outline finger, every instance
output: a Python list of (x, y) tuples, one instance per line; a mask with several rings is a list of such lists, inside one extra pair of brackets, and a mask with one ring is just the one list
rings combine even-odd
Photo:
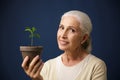
[(34, 58), (33, 59), (29, 66), (29, 72), (31, 72), (34, 67), (39, 59), (40, 59), (39, 55), (38, 55)]
[(36, 63), (31, 72), (28, 73), (30, 73), (30, 77), (33, 78), (37, 78), (39, 75), (37, 77), (36, 72), (37, 72), (39, 68), (42, 63), (42, 61), (40, 61)]
[(37, 78), (38, 77), (42, 78), (40, 75), (40, 73), (44, 64), (43, 62), (42, 62), (39, 67), (37, 71), (34, 75), (33, 78)]
[(26, 56), (23, 61), (21, 66), (23, 66), (21, 67), (25, 70), (27, 66), (27, 61), (28, 63), (29, 58), (30, 57)]
[(32, 71), (32, 73), (36, 73), (38, 69), (39, 68), (41, 63), (39, 61), (34, 67)]
[(39, 68), (42, 64), (43, 63), (41, 59), (34, 67), (33, 72), (36, 73), (37, 72)]
[(40, 74), (41, 71), (44, 65), (44, 63), (42, 62), (37, 72), (36, 73), (36, 74)]

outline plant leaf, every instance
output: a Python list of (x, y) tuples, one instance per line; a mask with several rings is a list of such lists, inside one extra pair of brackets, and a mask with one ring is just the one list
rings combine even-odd
[(27, 31), (31, 33), (33, 33), (31, 29), (28, 28), (24, 30)]
[(29, 38), (33, 38), (33, 35), (29, 35)]
[(33, 33), (37, 30), (35, 29), (37, 28), (33, 27), (31, 29)]
[(37, 33), (33, 35), (34, 37), (39, 38), (40, 38), (40, 35)]

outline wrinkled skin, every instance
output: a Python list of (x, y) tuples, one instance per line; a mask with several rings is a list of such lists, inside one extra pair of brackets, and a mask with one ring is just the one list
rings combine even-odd
[(29, 58), (27, 55), (23, 61), (22, 65), (21, 65), (27, 75), (33, 80), (43, 80), (41, 74), (40, 76), (40, 72), (43, 66), (43, 64), (42, 59), (41, 61), (39, 56), (37, 56), (34, 58), (33, 59), (31, 63), (30, 63), (28, 67), (27, 65)]

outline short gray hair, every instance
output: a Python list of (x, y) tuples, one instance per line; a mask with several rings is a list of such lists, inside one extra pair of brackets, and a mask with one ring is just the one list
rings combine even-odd
[(83, 34), (88, 34), (89, 38), (88, 39), (82, 46), (87, 52), (91, 52), (92, 48), (91, 40), (91, 36), (90, 36), (92, 29), (92, 24), (90, 19), (88, 15), (85, 13), (81, 11), (76, 10), (73, 10), (69, 11), (63, 14), (61, 18), (61, 19), (65, 16), (74, 16), (80, 23), (80, 29), (82, 30)]

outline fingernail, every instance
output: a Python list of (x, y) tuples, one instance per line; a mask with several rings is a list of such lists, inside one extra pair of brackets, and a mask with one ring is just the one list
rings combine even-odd
[(35, 56), (38, 58), (39, 58), (39, 55)]
[(29, 58), (27, 55), (25, 58)]

